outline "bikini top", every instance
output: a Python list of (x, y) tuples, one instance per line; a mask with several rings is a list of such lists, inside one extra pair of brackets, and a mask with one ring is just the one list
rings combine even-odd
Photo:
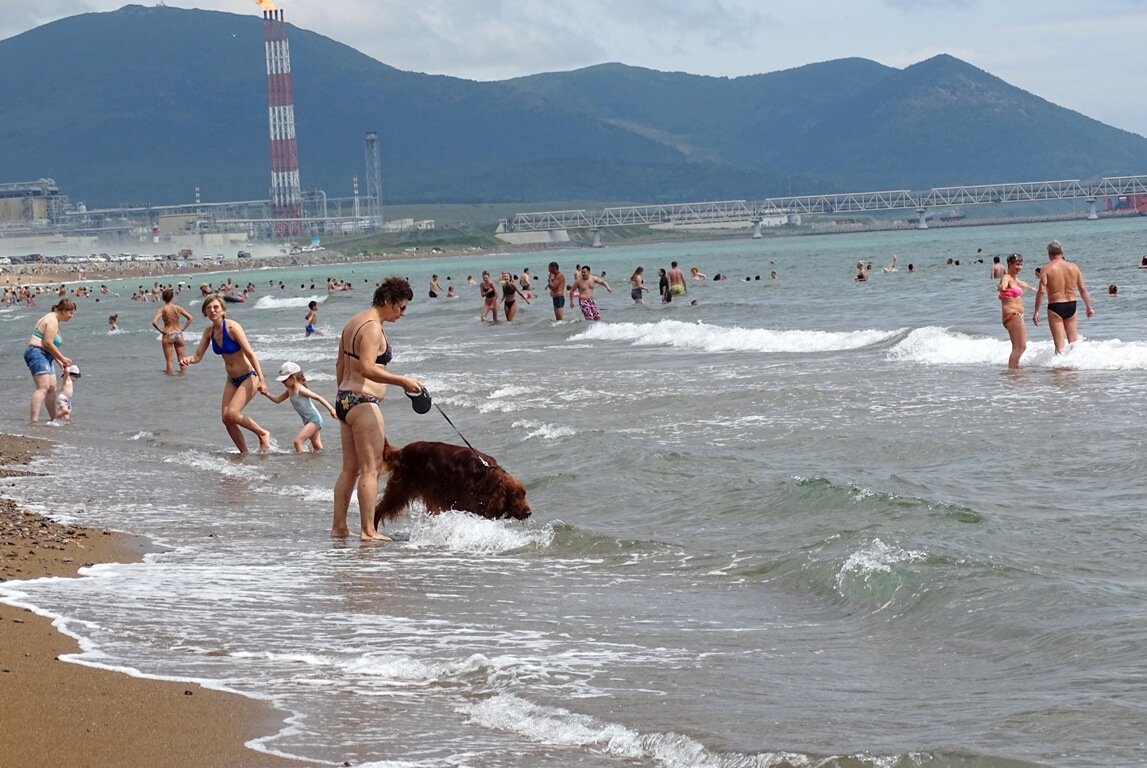
[(1022, 296), (1023, 292), (1023, 289), (1019, 287), (1014, 287), (1006, 289), (1000, 290), (998, 296), (1001, 300), (1005, 298), (1014, 298)]
[[(387, 343), (387, 348), (383, 353), (377, 356), (375, 360), (376, 364), (385, 366), (392, 360), (393, 354), (393, 349), (391, 344)], [(352, 337), (351, 348), (353, 349), (355, 340), (358, 334), (365, 325), (373, 321), (368, 320), (358, 327)], [(360, 359), (358, 355), (352, 351), (344, 350), (343, 354), (354, 359)]]
[[(62, 340), (60, 336), (56, 335), (53, 340), (53, 345), (57, 347), (62, 347)], [(43, 332), (37, 329), (33, 331), (33, 336), (43, 340), (44, 338)]]
[(226, 318), (222, 318), (222, 344), (219, 344), (212, 335), (211, 339), (213, 352), (218, 355), (231, 354), (241, 351), (240, 345), (227, 334)]

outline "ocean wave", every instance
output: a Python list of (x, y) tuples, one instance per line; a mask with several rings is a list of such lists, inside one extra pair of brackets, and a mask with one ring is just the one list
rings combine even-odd
[(326, 295), (320, 296), (315, 293), (309, 296), (293, 297), (284, 297), (262, 296), (254, 304), (254, 309), (275, 309), (297, 307), (306, 308), (312, 300), (322, 304), (326, 301)]
[(499, 554), (528, 548), (543, 549), (549, 546), (555, 535), (552, 526), (526, 524), (505, 520), (488, 520), (467, 512), (449, 511), (434, 515), (411, 513), (412, 524), (407, 545), (413, 547), (435, 547), (475, 554)]
[(697, 766), (712, 768), (781, 768), (787, 766), (851, 766), (855, 768), (887, 768), (891, 766), (932, 764), (956, 766), (986, 764), (979, 756), (952, 755), (950, 761), (944, 753), (907, 753), (899, 755), (881, 755), (866, 753), (847, 755), (816, 755), (774, 750), (751, 754), (714, 751), (692, 737), (671, 731), (643, 733), (618, 723), (608, 722), (561, 707), (539, 705), (510, 693), (500, 693), (474, 703), (462, 705), (458, 711), (468, 716), (472, 725), (515, 734), (537, 743), (562, 747), (588, 749), (620, 760), (654, 764), (664, 768), (686, 768)]
[[(956, 331), (943, 327), (930, 326), (913, 330), (886, 353), (889, 360), (940, 366), (953, 365), (982, 365), (1005, 366), (1011, 351), (1010, 342), (1005, 338), (994, 338)], [(1033, 341), (1029, 338), (1027, 349), (1020, 362), (1021, 367), (1058, 368), (1081, 370), (1147, 370), (1147, 342), (1123, 342), (1117, 339), (1105, 340), (1080, 339), (1063, 354), (1055, 355), (1052, 341)]]
[(856, 349), (877, 345), (895, 338), (904, 331), (862, 330), (840, 332), (731, 327), (709, 325), (702, 322), (688, 323), (672, 320), (661, 320), (655, 323), (593, 323), (584, 331), (571, 337), (571, 341), (597, 340), (602, 341), (627, 341), (637, 346), (661, 346), (709, 352), (820, 352)]

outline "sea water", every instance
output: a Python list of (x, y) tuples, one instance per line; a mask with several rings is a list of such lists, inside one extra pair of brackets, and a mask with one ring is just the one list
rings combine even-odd
[[(1142, 470), (1147, 392), (1147, 271), (1138, 271), (1147, 218), (552, 251), (234, 272), (234, 281), (258, 286), (252, 300), (227, 308), (247, 331), (275, 393), (274, 373), (285, 359), (300, 363), (313, 389), (332, 399), (337, 334), (383, 276), (408, 275), (416, 292), (406, 316), (387, 328), (395, 372), (421, 379), (440, 408), (420, 416), (393, 390), (383, 406), (389, 440), (469, 441), (525, 481), (535, 515), (525, 523), (411, 509), (389, 530), (407, 539), (382, 545), (330, 539), (331, 489), (340, 465), (338, 424), (327, 418), (324, 453), (294, 455), (290, 442), (301, 423), (292, 408), (260, 398), (246, 410), (275, 436), (271, 453), (239, 456), (218, 420), (224, 371), (212, 354), (182, 376), (165, 377), (150, 304), (128, 298), (144, 279), (118, 280), (62, 327), (64, 349), (82, 368), (72, 424), (32, 427), (26, 423), (30, 380), (20, 357), (34, 322), (53, 302), (0, 312), (7, 398), (0, 429), (57, 440), (59, 448), (32, 466), (47, 476), (13, 481), (12, 496), (58, 520), (146, 535), (164, 549), (140, 563), (86, 567), (83, 578), (5, 583), (5, 596), (50, 615), (82, 641), (81, 661), (137, 674), (191, 680), (269, 700), (286, 713), (286, 726), (255, 746), (321, 763), (369, 766), (987, 766), (1140, 766), (1147, 757), (1147, 483)], [(1022, 252), (1028, 282), (1053, 237), (1083, 269), (1096, 309), (1070, 353), (1054, 356), (1046, 325), (1032, 328), (1021, 371), (1006, 371), (1009, 346), (989, 269), (991, 256)], [(540, 293), (550, 260), (604, 272), (614, 291), (597, 290), (603, 321), (585, 323), (573, 307), (555, 324), (548, 296), (523, 304), (514, 323), (479, 323), (480, 296), (465, 277), (529, 267)], [(656, 298), (656, 272), (673, 261), (730, 279), (697, 281), (669, 305)], [(653, 292), (640, 307), (629, 299), (628, 277), (641, 264)], [(205, 327), (194, 292), (177, 297), (195, 316), (190, 345)], [(306, 304), (318, 300), (320, 335), (304, 338)], [(460, 298), (426, 298), (431, 273)], [(876, 264), (868, 283), (853, 282), (857, 259)], [(327, 276), (350, 280), (353, 291), (325, 294)]]

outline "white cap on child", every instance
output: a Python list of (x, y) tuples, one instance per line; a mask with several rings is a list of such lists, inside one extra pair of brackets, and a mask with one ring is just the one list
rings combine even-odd
[(289, 361), (282, 364), (279, 370), (279, 374), (276, 380), (281, 382), (293, 375), (301, 372), (300, 366), (293, 362)]

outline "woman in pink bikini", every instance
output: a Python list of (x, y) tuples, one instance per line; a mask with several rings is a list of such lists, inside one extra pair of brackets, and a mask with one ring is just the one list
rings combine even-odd
[(1013, 253), (1007, 257), (1007, 271), (997, 285), (998, 297), (1001, 303), (1002, 315), (1002, 322), (1009, 335), (1012, 347), (1008, 368), (1013, 369), (1019, 368), (1019, 361), (1026, 349), (1027, 339), (1026, 326), (1024, 320), (1024, 307), (1022, 297), (1024, 289), (1036, 290), (1018, 277), (1023, 265), (1023, 255)]

